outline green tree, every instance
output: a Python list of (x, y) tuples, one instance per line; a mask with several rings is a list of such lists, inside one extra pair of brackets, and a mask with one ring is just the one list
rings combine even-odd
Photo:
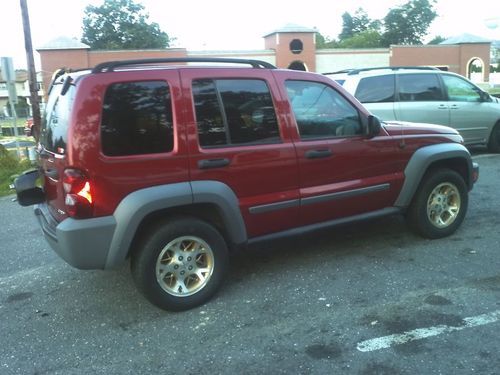
[(404, 44), (409, 45), (422, 43), (422, 39), (427, 33), (428, 28), (437, 15), (433, 8), (436, 0), (411, 0), (399, 7), (391, 9), (385, 17), (384, 22), (385, 31), (383, 35), (383, 42), (386, 47), (392, 44)]
[(170, 46), (170, 42), (172, 41), (166, 33), (162, 31), (157, 23), (148, 23), (149, 14), (144, 10), (144, 5), (135, 3), (134, 0), (105, 0), (101, 6), (94, 6), (90, 5), (86, 7), (83, 22), (83, 31), (82, 42), (87, 44), (94, 49), (143, 49), (166, 48)]
[(338, 43), (336, 40), (330, 40), (330, 38), (323, 36), (321, 33), (317, 32), (316, 35), (316, 47), (317, 49), (321, 49), (336, 48)]
[(376, 31), (380, 30), (381, 22), (377, 20), (371, 20), (366, 12), (363, 8), (358, 8), (355, 12), (353, 16), (346, 11), (342, 16), (343, 24), (342, 31), (339, 35), (339, 40), (342, 41), (354, 37), (356, 34), (371, 30), (375, 30)]
[(382, 47), (382, 35), (378, 31), (374, 30), (367, 30), (358, 33), (351, 37), (343, 40), (338, 43), (338, 48), (377, 48)]

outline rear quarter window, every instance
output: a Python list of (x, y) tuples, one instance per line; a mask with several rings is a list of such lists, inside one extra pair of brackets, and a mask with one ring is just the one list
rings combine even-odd
[(393, 74), (389, 75), (386, 75), (362, 78), (360, 81), (355, 93), (355, 97), (362, 103), (372, 103), (393, 102), (395, 99), (395, 78)]
[(166, 153), (173, 150), (173, 119), (170, 90), (168, 84), (163, 81), (145, 81), (140, 82), (114, 83), (107, 88), (104, 99), (101, 127), (101, 134), (102, 150), (105, 155), (112, 156), (122, 156), (144, 154)]
[(52, 89), (47, 103), (42, 121), (40, 141), (46, 150), (59, 154), (65, 154), (67, 146), (67, 136), (70, 123), (70, 118), (74, 100), (75, 92), (74, 86), (70, 85), (66, 93), (61, 95), (63, 84), (59, 83), (54, 85)]

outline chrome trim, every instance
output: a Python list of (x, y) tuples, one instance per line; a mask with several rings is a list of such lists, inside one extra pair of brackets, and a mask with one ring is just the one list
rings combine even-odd
[(265, 213), (282, 209), (285, 209), (299, 206), (300, 205), (300, 201), (299, 199), (295, 199), (293, 200), (285, 201), (274, 203), (255, 206), (249, 208), (249, 212), (252, 214), (256, 214)]
[(349, 198), (370, 193), (374, 192), (378, 192), (382, 191), (389, 190), (391, 184), (387, 183), (377, 185), (356, 189), (321, 195), (310, 197), (305, 198), (301, 199), (301, 205), (307, 205), (325, 202), (335, 200)]

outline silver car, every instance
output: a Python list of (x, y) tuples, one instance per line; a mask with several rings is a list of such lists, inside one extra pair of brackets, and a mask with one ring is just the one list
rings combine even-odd
[(334, 73), (325, 74), (340, 83), (346, 90), (352, 94), (372, 112), (383, 120), (395, 120), (430, 123), (450, 126), (458, 130), (464, 139), (466, 145), (474, 145), (478, 144), (487, 145), (489, 152), (500, 152), (500, 100), (490, 95), (460, 75), (427, 67), (391, 67), (385, 68), (356, 69)]

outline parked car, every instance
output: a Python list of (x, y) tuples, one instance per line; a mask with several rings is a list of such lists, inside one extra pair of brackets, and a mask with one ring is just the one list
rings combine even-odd
[[(322, 75), (279, 69), (265, 62), (250, 60), (184, 58), (112, 62), (100, 64), (91, 70), (67, 73), (54, 78), (41, 131), (39, 150), (40, 170), (25, 173), (14, 182), (21, 205), (36, 204), (34, 210), (48, 243), (69, 264), (82, 269), (108, 269), (130, 259), (132, 275), (138, 288), (151, 302), (164, 309), (183, 310), (199, 305), (211, 298), (221, 284), (227, 267), (229, 252), (257, 242), (300, 234), (325, 227), (398, 213), (406, 215), (412, 228), (425, 237), (437, 238), (449, 235), (459, 227), (467, 211), (469, 191), (478, 177), (478, 170), (457, 131), (448, 127), (419, 124), (381, 123), (341, 87)], [(213, 66), (187, 66), (189, 62), (217, 63)], [(165, 63), (180, 63), (184, 65), (152, 66)], [(36, 187), (38, 178), (43, 179), (43, 187)]]
[(490, 152), (500, 153), (500, 99), (490, 95), (462, 76), (435, 68), (423, 67), (389, 67), (383, 68), (354, 69), (335, 73), (326, 73), (328, 77), (341, 82), (342, 86), (364, 104), (366, 108), (383, 120), (395, 120), (431, 123), (450, 126), (458, 130), (463, 137), (466, 145), (487, 145)]

